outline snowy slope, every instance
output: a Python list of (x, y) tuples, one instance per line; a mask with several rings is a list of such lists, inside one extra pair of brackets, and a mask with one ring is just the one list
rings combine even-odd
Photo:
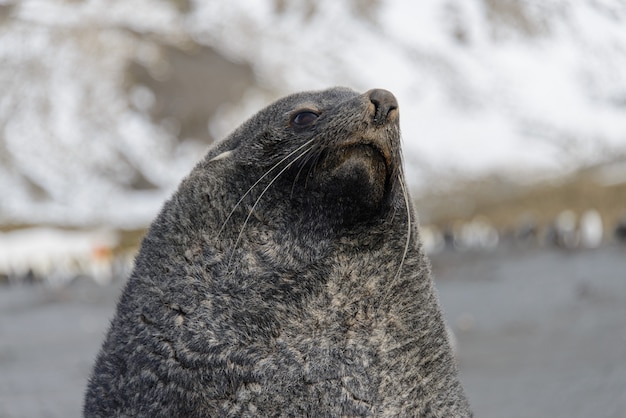
[[(209, 123), (211, 134), (220, 138), (275, 95), (342, 84), (361, 90), (383, 86), (399, 96), (407, 168), (412, 186), (419, 190), (444, 173), (475, 175), (493, 171), (538, 175), (558, 173), (626, 151), (626, 3), (619, 0), (531, 0), (519, 3), (509, 0), (387, 1), (327, 0), (292, 2), (273, 0), (191, 1), (187, 2), (135, 0), (117, 1), (94, 0), (81, 2), (24, 0), (0, 5), (0, 222), (84, 224), (110, 223), (122, 226), (145, 225), (203, 152), (201, 147), (190, 147), (148, 116), (154, 93), (144, 88), (125, 89), (124, 71), (129, 61), (140, 62), (158, 76), (167, 77), (167, 67), (154, 43), (157, 38), (179, 46), (191, 41), (216, 48), (232, 59), (252, 63), (260, 88), (249, 91), (239, 106), (224, 106)], [(131, 184), (138, 176), (153, 186), (139, 191)]]

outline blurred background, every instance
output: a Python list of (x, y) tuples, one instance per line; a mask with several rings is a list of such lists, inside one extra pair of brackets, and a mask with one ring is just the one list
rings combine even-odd
[(626, 2), (622, 0), (265, 0), (125, 0), (0, 0), (0, 417), (78, 416), (88, 375), (141, 238), (164, 201), (209, 147), (270, 101), (291, 92), (343, 85), (362, 91), (381, 86), (393, 92), (400, 102), (405, 168), (445, 313), (454, 335), (462, 378), (478, 417), (626, 417)]

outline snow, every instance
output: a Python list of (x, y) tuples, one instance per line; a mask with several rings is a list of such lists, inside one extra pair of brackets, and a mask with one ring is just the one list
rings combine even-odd
[[(420, 190), (427, 178), (452, 171), (468, 177), (493, 172), (558, 174), (626, 151), (626, 4), (619, 0), (530, 0), (520, 4), (521, 19), (531, 23), (531, 29), (489, 17), (488, 3), (480, 0), (419, 1), (385, 0), (367, 17), (354, 12), (357, 2), (326, 0), (288, 3), (279, 11), (272, 0), (192, 1), (189, 13), (179, 12), (173, 2), (151, 2), (147, 0), (66, 2), (59, 0), (25, 0), (15, 3), (11, 17), (0, 26), (0, 222), (145, 225), (200, 156), (195, 148), (178, 144), (171, 131), (152, 122), (147, 113), (154, 102), (153, 91), (139, 85), (127, 96), (123, 88), (125, 64), (133, 60), (144, 63), (156, 77), (167, 78), (169, 69), (151, 39), (166, 38), (175, 43), (191, 39), (217, 49), (233, 59), (251, 62), (261, 86), (280, 94), (344, 84), (362, 91), (377, 87), (390, 89), (399, 98), (408, 180), (413, 190)], [(223, 107), (209, 124), (212, 133), (222, 137), (268, 101), (267, 93), (252, 89), (238, 107)], [(151, 192), (128, 192), (125, 182), (131, 170), (137, 170), (159, 189)], [(28, 184), (34, 184), (45, 192), (44, 198), (32, 196)]]

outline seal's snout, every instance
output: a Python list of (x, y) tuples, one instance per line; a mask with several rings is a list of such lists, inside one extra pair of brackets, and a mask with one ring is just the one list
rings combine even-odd
[(389, 91), (382, 89), (373, 89), (367, 92), (370, 101), (374, 106), (373, 120), (376, 125), (381, 125), (392, 119), (393, 117), (397, 116), (398, 103), (394, 95)]

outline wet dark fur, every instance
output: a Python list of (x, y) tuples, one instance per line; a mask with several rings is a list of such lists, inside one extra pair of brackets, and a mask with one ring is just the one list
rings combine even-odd
[[(265, 108), (211, 150), (183, 182), (152, 225), (144, 241), (89, 382), (83, 413), (88, 416), (397, 416), (454, 417), (472, 415), (458, 379), (427, 260), (423, 254), (402, 174), (397, 108), (383, 116), (367, 95), (341, 88), (290, 95)], [(297, 126), (294, 116), (307, 109), (320, 115), (311, 125)]]

